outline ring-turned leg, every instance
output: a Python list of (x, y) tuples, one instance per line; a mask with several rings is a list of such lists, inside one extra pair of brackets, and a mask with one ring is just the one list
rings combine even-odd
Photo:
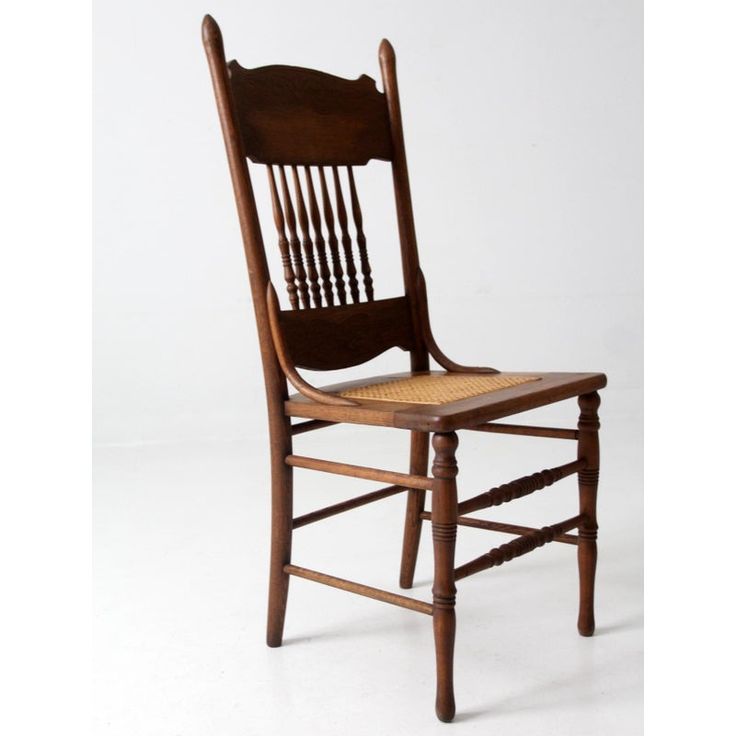
[(267, 634), (267, 644), (271, 647), (279, 647), (282, 643), (283, 632), (289, 585), (289, 576), (282, 568), (291, 561), (291, 548), (293, 509), (293, 469), (283, 461), (292, 451), (291, 435), (289, 427), (284, 424), (271, 431), (271, 542)]
[[(408, 492), (405, 519), (405, 524), (399, 582), (401, 588), (412, 588), (422, 527), (421, 513), (424, 511), (426, 490), (410, 489)], [(411, 431), (410, 468), (409, 473), (417, 475), (426, 475), (428, 462), (429, 434), (422, 432)]]
[(457, 522), (457, 492), (455, 479), (458, 473), (455, 455), (459, 440), (454, 432), (433, 434), (432, 445), (434, 450), (432, 496), (432, 527), (434, 558), (433, 609), (433, 625), (435, 642), (437, 671), (436, 714), (441, 721), (450, 722), (455, 714), (453, 675), (453, 663), (455, 632), (455, 604), (454, 559)]
[(599, 446), (598, 431), (600, 426), (598, 414), (601, 399), (596, 391), (579, 397), (578, 402), (580, 410), (578, 425), (579, 434), (578, 445), (578, 457), (586, 459), (586, 467), (578, 472), (580, 514), (582, 518), (578, 532), (578, 560), (580, 591), (578, 626), (579, 633), (583, 636), (592, 636), (595, 630), (594, 607), (594, 590), (597, 556), (597, 521), (596, 508), (599, 471)]

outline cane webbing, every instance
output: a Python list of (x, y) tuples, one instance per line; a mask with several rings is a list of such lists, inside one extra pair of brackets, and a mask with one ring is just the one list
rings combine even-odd
[(354, 399), (423, 404), (444, 404), (511, 387), (540, 379), (534, 376), (503, 374), (428, 374), (396, 379), (354, 388), (341, 392), (341, 396)]

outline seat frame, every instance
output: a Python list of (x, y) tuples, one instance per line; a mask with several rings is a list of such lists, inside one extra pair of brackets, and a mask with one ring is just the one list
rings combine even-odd
[[(607, 384), (602, 373), (535, 373), (539, 380), (441, 405), (351, 400), (339, 393), (367, 381), (317, 388), (302, 378), (299, 368), (335, 369), (358, 364), (396, 345), (410, 353), (410, 376), (429, 372), (431, 356), (447, 373), (499, 373), (494, 368), (461, 366), (448, 358), (439, 348), (430, 330), (425, 281), (419, 265), (393, 49), (387, 39), (380, 43), (379, 56), (384, 92), (379, 93), (368, 76), (352, 81), (297, 67), (265, 67), (249, 71), (226, 61), (220, 30), (211, 15), (204, 18), (202, 29), (232, 179), (246, 257), (263, 364), (270, 436), (272, 510), (267, 645), (281, 646), (290, 577), (300, 577), (432, 616), (436, 654), (436, 714), (441, 721), (451, 721), (455, 714), (453, 675), (456, 581), (508, 561), (553, 541), (576, 546), (580, 582), (578, 632), (585, 637), (594, 633), (594, 587), (597, 553), (596, 503), (599, 467), (599, 390)], [(412, 587), (423, 520), (432, 522), (434, 573), (431, 603), (304, 568), (291, 563), (292, 534), (295, 529), (405, 491), (407, 499), (399, 584), (404, 590)], [(287, 192), (283, 166), (293, 168), (300, 225), (307, 215), (295, 166), (307, 166), (310, 209), (313, 204), (310, 167), (347, 166), (366, 302), (347, 304), (348, 287), (355, 298), (359, 284), (355, 263), (350, 258), (339, 298), (321, 307), (318, 272), (325, 249), (314, 248), (303, 226), (305, 261), (294, 248), (295, 218), (288, 195), (281, 206), (273, 165), (280, 172), (282, 192)], [(456, 481), (459, 430), (572, 440), (578, 445), (576, 460), (522, 477), (459, 502)], [(352, 168), (374, 158), (391, 161), (404, 283), (404, 296), (373, 301), (373, 287)], [(341, 423), (401, 428), (410, 431), (410, 459), (407, 473), (295, 455), (292, 437)], [(579, 512), (573, 517), (540, 529), (470, 517), (469, 513), (524, 497), (576, 473), (579, 487)], [(294, 518), (293, 513), (293, 468), (300, 468), (381, 482), (381, 489)], [(291, 310), (282, 310), (269, 271), (247, 160), (268, 165), (277, 228)], [(580, 410), (576, 429), (498, 423), (498, 419), (577, 396)], [(517, 535), (515, 539), (459, 566), (455, 566), (455, 544), (458, 525)], [(319, 128), (326, 111), (344, 124), (324, 132)], [(341, 227), (346, 213), (338, 191), (337, 212)], [(425, 511), (425, 492), (431, 491), (431, 512)], [(430, 437), (434, 460), (428, 475)], [(301, 98), (314, 94), (314, 107)], [(299, 392), (289, 396), (287, 382)]]

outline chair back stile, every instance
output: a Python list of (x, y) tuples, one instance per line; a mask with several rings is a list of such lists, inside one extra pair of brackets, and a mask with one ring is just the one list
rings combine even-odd
[[(425, 296), (418, 287), (418, 260), (401, 123), (393, 48), (383, 40), (379, 52), (384, 92), (366, 74), (353, 81), (306, 68), (276, 65), (245, 70), (235, 61), (226, 62), (221, 34), (213, 19), (206, 20), (202, 31), (218, 106), (238, 208), (255, 310), (271, 413), (286, 397), (285, 376), (300, 390), (308, 384), (294, 375), (297, 368), (329, 371), (358, 365), (395, 346), (411, 353), (411, 370), (428, 370), (429, 363), (422, 321), (427, 306), (417, 302)], [(405, 294), (389, 299), (374, 299), (374, 283), (355, 171), (372, 160), (391, 162)], [(283, 269), (288, 308), (281, 309), (272, 284), (247, 161), (265, 167), (271, 196), (276, 244)], [(313, 389), (315, 400), (320, 400), (320, 391)]]
[(233, 187), (245, 253), (262, 359), (271, 438), (272, 455), (280, 445), (281, 451), (290, 449), (290, 438), (286, 424), (279, 416), (279, 408), (288, 396), (286, 380), (280, 366), (270, 329), (266, 297), (270, 277), (252, 184), (246, 161), (246, 153), (235, 114), (235, 104), (229, 81), (229, 75), (224, 53), (223, 39), (218, 25), (211, 16), (207, 16), (202, 27), (203, 40), (213, 85), (217, 109), (221, 125)]

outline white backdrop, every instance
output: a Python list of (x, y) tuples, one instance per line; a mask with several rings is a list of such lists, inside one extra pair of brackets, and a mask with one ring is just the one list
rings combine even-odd
[[(395, 45), (421, 260), (428, 282), (434, 329), (443, 350), (459, 362), (489, 364), (508, 370), (604, 370), (610, 375), (603, 416), (621, 412), (637, 422), (642, 376), (641, 9), (637, 0), (495, 0), (491, 2), (209, 2), (132, 0), (126, 3), (98, 2), (95, 9), (95, 441), (103, 445), (244, 437), (265, 419), (257, 344), (233, 198), (199, 30), (202, 13), (211, 12), (223, 28), (227, 55), (247, 66), (283, 63), (313, 67), (351, 78), (365, 72), (378, 80), (377, 45), (384, 35)], [(365, 223), (378, 297), (399, 294), (395, 216), (383, 164), (372, 164), (358, 182), (365, 195)], [(396, 351), (377, 360), (375, 370), (405, 369), (406, 357)], [(275, 253), (273, 227), (267, 207), (261, 222)]]
[[(247, 66), (281, 63), (309, 66), (353, 79), (364, 72), (378, 79), (377, 46), (383, 36), (395, 45), (422, 266), (427, 278), (434, 332), (445, 352), (460, 363), (493, 365), (506, 370), (602, 370), (610, 377), (603, 398), (597, 636), (583, 640), (574, 629), (578, 577), (570, 547), (555, 544), (490, 574), (464, 581), (458, 595), (457, 726), (464, 734), (513, 733), (577, 736), (641, 733), (642, 180), (641, 9), (638, 0), (528, 0), (256, 3), (219, 0), (95, 4), (95, 318), (94, 322), (96, 697), (99, 734), (388, 734), (445, 733), (434, 717), (431, 626), (423, 618), (299, 580), (291, 586), (284, 647), (273, 651), (264, 645), (268, 536), (268, 454), (260, 360), (232, 192), (199, 29), (205, 11), (222, 26), (227, 54)], [(300, 530), (294, 541), (295, 563), (383, 588), (397, 586), (404, 499), (396, 497)], [(570, 443), (469, 433), (461, 436), (459, 496), (570, 460)], [(397, 237), (388, 165), (375, 162), (357, 174), (377, 297), (395, 296), (400, 289)], [(398, 431), (343, 427), (297, 437), (297, 453), (401, 470), (406, 468), (408, 444)], [(539, 526), (575, 514), (576, 485), (570, 481), (493, 517), (500, 520)], [(369, 490), (360, 482), (298, 471), (295, 501), (297, 515)], [(471, 559), (507, 539), (467, 529), (458, 538), (458, 562)], [(428, 599), (433, 555), (423, 534), (414, 596)], [(542, 410), (530, 421), (570, 426), (578, 415), (573, 401)], [(352, 374), (406, 369), (406, 355), (391, 350)], [(277, 254), (269, 203), (262, 198), (264, 235)]]

